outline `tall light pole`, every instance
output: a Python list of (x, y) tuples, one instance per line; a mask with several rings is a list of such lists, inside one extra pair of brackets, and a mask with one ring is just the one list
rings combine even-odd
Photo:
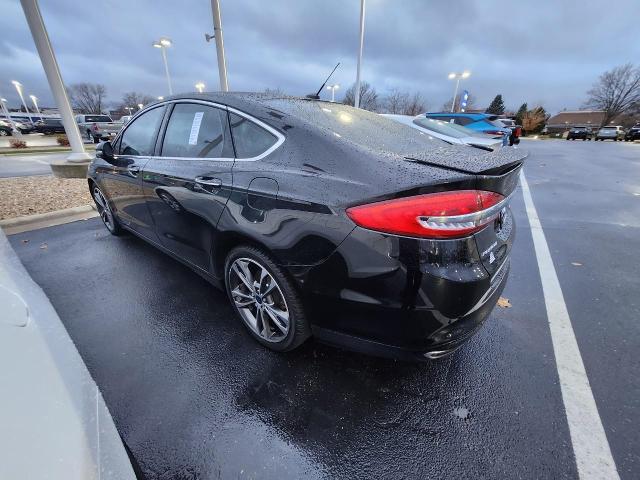
[[(227, 76), (226, 58), (225, 58), (223, 34), (222, 28), (221, 11), (219, 3), (219, 0), (211, 0), (211, 4), (214, 27), (214, 36), (216, 47), (218, 68), (219, 74), (220, 90), (224, 92), (229, 91)], [(206, 35), (205, 35), (207, 42), (213, 37)]]
[(357, 64), (357, 71), (355, 89), (355, 95), (354, 104), (355, 108), (359, 108), (360, 104), (361, 78), (361, 66), (363, 51), (364, 34), (365, 12), (365, 0), (361, 0), (360, 19), (359, 49), (358, 53)]
[(16, 132), (20, 133), (13, 121), (13, 120), (10, 115), (8, 108), (6, 107), (7, 99), (5, 98), (0, 98), (0, 106), (2, 111), (7, 118), (7, 120), (10, 124), (12, 128), (13, 131)]
[(161, 50), (165, 71), (167, 81), (168, 85), (169, 93), (171, 96), (173, 94), (172, 85), (168, 65), (167, 57), (166, 53), (166, 49), (172, 45), (171, 39), (165, 37), (161, 37), (158, 41), (153, 42), (152, 46)]
[(338, 90), (340, 86), (337, 84), (333, 84), (335, 85), (330, 85), (326, 87), (327, 89), (331, 90), (331, 102), (335, 102), (335, 91), (337, 88)]
[(138, 110), (142, 110), (144, 106), (142, 103), (140, 103), (136, 106), (138, 106)]
[(30, 95), (30, 99), (31, 99), (34, 106), (39, 116), (41, 115), (41, 113), (38, 107), (37, 100), (38, 100), (36, 96), (34, 95)]
[(195, 88), (197, 89), (199, 93), (203, 93), (204, 87), (205, 89), (205, 84), (203, 82), (199, 82), (195, 84)]
[(132, 114), (133, 107), (126, 107), (125, 108), (128, 112), (130, 117)]
[(455, 107), (457, 94), (459, 86), (460, 80), (466, 78), (470, 76), (470, 71), (465, 71), (461, 73), (457, 73), (453, 72), (448, 75), (448, 78), (451, 80), (455, 79), (456, 83), (452, 102), (451, 111), (453, 114)]
[(15, 87), (25, 109), (30, 122), (33, 123), (33, 121), (26, 103), (23, 94), (22, 89), (22, 85), (19, 81), (13, 80), (12, 83)]
[(70, 162), (86, 162), (91, 158), (86, 152), (73, 113), (53, 50), (36, 0), (21, 0), (21, 4), (51, 90), (61, 116), (62, 122), (73, 152), (66, 159)]

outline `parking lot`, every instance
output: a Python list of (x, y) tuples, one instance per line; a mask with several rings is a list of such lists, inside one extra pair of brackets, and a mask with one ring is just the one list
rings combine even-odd
[[(574, 453), (585, 439), (571, 436), (565, 408), (572, 399), (563, 397), (532, 231), (521, 188), (511, 203), (518, 226), (509, 282), (503, 295), (512, 307), (497, 307), (482, 330), (454, 356), (424, 364), (398, 362), (345, 352), (310, 341), (292, 353), (276, 354), (257, 345), (233, 316), (224, 294), (179, 263), (132, 236), (111, 237), (97, 218), (11, 236), (10, 240), (29, 272), (51, 299), (101, 391), (121, 434), (146, 478), (579, 478)], [(530, 151), (525, 172), (612, 455), (621, 479), (640, 477), (640, 359), (640, 278), (637, 271), (640, 248), (640, 146), (626, 143), (539, 141), (524, 139), (519, 147)]]

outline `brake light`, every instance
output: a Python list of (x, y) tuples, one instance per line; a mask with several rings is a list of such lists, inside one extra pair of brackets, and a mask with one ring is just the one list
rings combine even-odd
[(504, 135), (504, 132), (500, 130), (490, 130), (488, 131), (483, 132), (490, 135)]
[(498, 216), (509, 200), (502, 195), (494, 192), (471, 190), (460, 190), (426, 194), (352, 207), (346, 210), (347, 215), (360, 227), (391, 234), (424, 238), (442, 239), (463, 237), (479, 231)]

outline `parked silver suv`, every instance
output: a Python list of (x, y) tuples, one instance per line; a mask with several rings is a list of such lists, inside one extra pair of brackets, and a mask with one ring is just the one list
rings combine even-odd
[(599, 140), (603, 141), (609, 139), (614, 141), (623, 140), (625, 135), (625, 129), (621, 126), (607, 126), (600, 128), (595, 138), (596, 141)]

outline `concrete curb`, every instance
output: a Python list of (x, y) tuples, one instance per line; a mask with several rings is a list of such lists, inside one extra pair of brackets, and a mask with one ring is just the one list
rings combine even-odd
[(47, 227), (64, 224), (72, 222), (96, 217), (98, 214), (94, 205), (84, 205), (86, 206), (75, 207), (39, 214), (24, 216), (2, 220), (0, 220), (0, 226), (6, 235), (10, 235)]

